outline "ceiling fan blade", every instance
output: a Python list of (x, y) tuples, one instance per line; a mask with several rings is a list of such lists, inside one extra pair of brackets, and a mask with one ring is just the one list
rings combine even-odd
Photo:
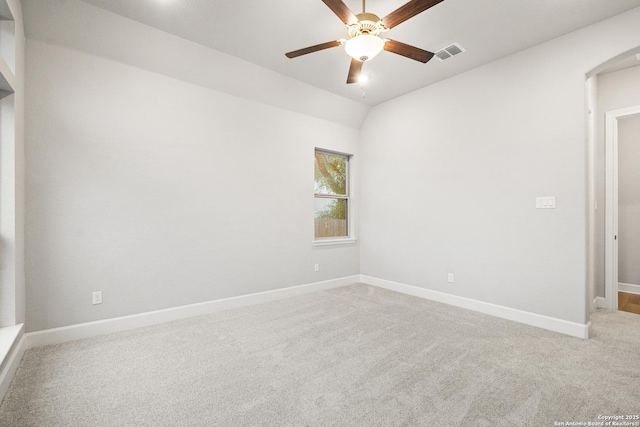
[(352, 58), (351, 63), (349, 70), (347, 81), (347, 84), (350, 84), (357, 83), (363, 66), (363, 62), (360, 61)]
[(340, 0), (322, 0), (346, 25), (351, 25), (357, 23), (358, 21), (352, 11)]
[(409, 45), (393, 40), (387, 40), (384, 45), (384, 50), (418, 61), (424, 63), (428, 62), (434, 55), (434, 53)]
[(382, 19), (383, 24), (385, 28), (390, 29), (411, 18), (443, 1), (444, 0), (411, 0)]
[(294, 58), (303, 55), (326, 49), (339, 46), (342, 44), (338, 41), (332, 41), (312, 46), (294, 51), (284, 54), (289, 58)]

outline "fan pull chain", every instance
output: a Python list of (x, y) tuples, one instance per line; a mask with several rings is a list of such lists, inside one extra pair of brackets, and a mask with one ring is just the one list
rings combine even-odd
[(362, 95), (362, 99), (365, 99), (366, 97), (366, 93), (364, 87), (364, 85), (362, 85), (361, 88)]

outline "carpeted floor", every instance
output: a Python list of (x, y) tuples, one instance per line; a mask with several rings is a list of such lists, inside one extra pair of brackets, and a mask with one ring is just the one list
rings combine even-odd
[(581, 340), (481, 314), (360, 284), (259, 305), (27, 351), (0, 409), (0, 426), (274, 426), (278, 425), (397, 426), (555, 426), (554, 422), (598, 421), (598, 416), (640, 414), (640, 316), (620, 312), (598, 311), (592, 318), (594, 338)]

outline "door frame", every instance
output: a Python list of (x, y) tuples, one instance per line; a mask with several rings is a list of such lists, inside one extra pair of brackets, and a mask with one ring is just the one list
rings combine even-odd
[(605, 152), (606, 162), (605, 173), (606, 177), (605, 188), (606, 198), (605, 221), (605, 297), (607, 308), (618, 311), (618, 242), (617, 238), (618, 234), (618, 120), (640, 114), (640, 105), (621, 109), (605, 112)]

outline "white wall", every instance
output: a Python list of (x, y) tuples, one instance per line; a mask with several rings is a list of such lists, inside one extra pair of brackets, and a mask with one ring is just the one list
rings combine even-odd
[(15, 261), (16, 275), (16, 323), (24, 323), (26, 318), (26, 310), (25, 255), (25, 195), (26, 191), (25, 178), (25, 75), (25, 56), (26, 44), (21, 4), (19, 0), (9, 0), (16, 23), (15, 36), (15, 70), (17, 90), (14, 101), (15, 123), (15, 133), (16, 191), (15, 195), (16, 213), (16, 220), (15, 224), (16, 234), (16, 257)]
[[(640, 45), (639, 8), (375, 107), (362, 128), (361, 273), (580, 323), (588, 321), (586, 272), (587, 196), (587, 154), (585, 73), (611, 58)], [(556, 196), (556, 210), (535, 210), (536, 196)], [(447, 272), (455, 272), (455, 284), (447, 284)]]
[(606, 112), (640, 105), (640, 66), (609, 73), (598, 75), (597, 103), (597, 120), (596, 125), (597, 129), (596, 152), (597, 159), (596, 164), (596, 191), (599, 208), (597, 214), (596, 229), (597, 245), (596, 284), (597, 296), (605, 297), (605, 192), (605, 116)]
[[(581, 323), (587, 322), (587, 150), (585, 102), (585, 73), (621, 53), (640, 46), (639, 8), (373, 108), (359, 135), (357, 128), (366, 110), (332, 95), (74, 0), (26, 0), (27, 43), (27, 221), (28, 327), (31, 331), (327, 279), (358, 273), (428, 288)], [(312, 155), (314, 145), (355, 154), (356, 177), (361, 183), (361, 247), (312, 249)], [(557, 196), (556, 210), (535, 210), (535, 196)], [(105, 304), (90, 306), (90, 292), (103, 289)], [(454, 285), (445, 283), (448, 270), (457, 274)], [(258, 73), (256, 81), (243, 88), (247, 76)], [(316, 261), (322, 265), (321, 273), (312, 273)]]
[[(81, 50), (51, 42), (66, 37), (63, 27), (49, 27), (51, 34), (40, 28), (33, 38), (28, 31), (34, 24), (49, 18), (39, 2), (26, 2), (25, 13), (27, 25), (27, 330), (33, 331), (353, 275), (359, 272), (358, 245), (313, 249), (313, 178), (314, 146), (353, 154), (356, 177), (359, 159), (358, 132), (355, 128), (238, 97), (165, 75), (88, 52), (87, 45)], [(105, 12), (104, 22), (119, 22), (119, 29), (145, 32), (148, 50), (159, 50), (167, 36)], [(91, 306), (91, 291), (103, 290), (104, 304)], [(279, 84), (262, 75), (264, 86)], [(314, 263), (320, 263), (321, 271), (314, 273)], [(57, 2), (61, 8), (76, 2)], [(99, 11), (92, 10), (94, 20), (100, 17)], [(309, 94), (305, 88), (297, 96)]]
[(28, 38), (64, 46), (110, 59), (246, 99), (332, 121), (359, 129), (370, 107), (282, 75), (254, 64), (158, 30), (77, 0), (23, 0), (23, 4)]
[(640, 135), (640, 116), (624, 118), (619, 121), (618, 134), (618, 178), (619, 192), (618, 255), (619, 263), (618, 278), (621, 283), (640, 285), (640, 184)]

